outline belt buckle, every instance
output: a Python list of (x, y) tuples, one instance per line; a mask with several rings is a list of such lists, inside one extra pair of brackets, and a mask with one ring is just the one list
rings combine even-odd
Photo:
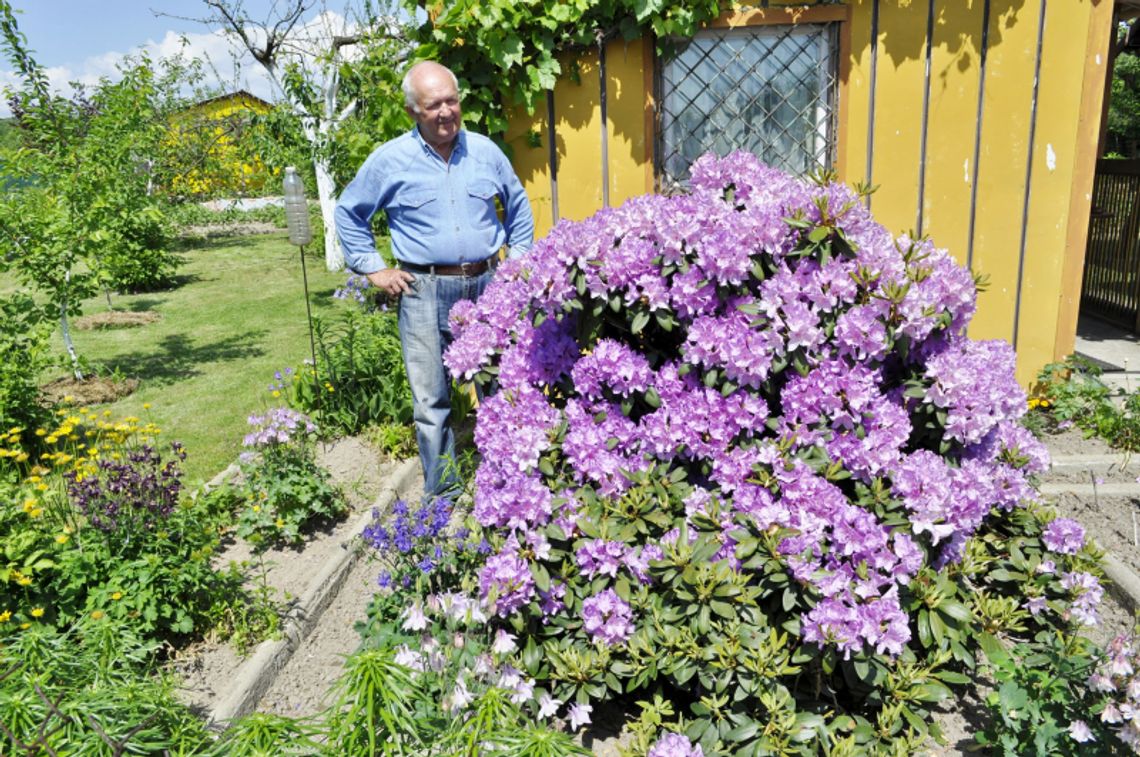
[(462, 276), (469, 277), (473, 275), (476, 267), (480, 264), (476, 263), (463, 262), (458, 265)]

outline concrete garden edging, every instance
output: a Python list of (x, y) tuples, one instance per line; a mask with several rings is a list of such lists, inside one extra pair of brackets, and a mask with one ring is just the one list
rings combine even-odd
[[(358, 543), (350, 542), (327, 561), (286, 616), (280, 639), (263, 641), (236, 671), (229, 691), (221, 696), (207, 718), (209, 725), (222, 727), (252, 712), (292, 655), (314, 628), (321, 614), (333, 599), (363, 552)], [(385, 510), (412, 487), (421, 473), (417, 458), (404, 461), (388, 478), (372, 507), (358, 517), (350, 532), (356, 537), (373, 521), (372, 509)]]

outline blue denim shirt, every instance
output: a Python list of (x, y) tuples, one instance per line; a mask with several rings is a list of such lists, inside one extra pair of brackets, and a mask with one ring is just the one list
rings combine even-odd
[[(376, 248), (370, 224), (373, 214), (382, 209), (387, 212), (393, 255), (400, 261), (423, 265), (444, 265), (482, 261), (507, 244), (512, 258), (528, 250), (533, 242), (534, 222), (527, 196), (511, 165), (500, 149), (489, 138), (461, 130), (456, 138), (449, 161), (445, 162), (423, 139), (416, 127), (409, 132), (378, 147), (365, 161), (351, 183), (342, 191), (333, 215), (348, 269), (364, 275), (386, 267)], [(499, 222), (494, 198), (499, 197), (505, 212), (505, 222)]]

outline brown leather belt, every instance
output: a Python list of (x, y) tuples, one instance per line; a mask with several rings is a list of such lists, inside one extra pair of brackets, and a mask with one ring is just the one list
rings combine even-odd
[(492, 255), (482, 261), (449, 265), (422, 265), (399, 261), (399, 268), (413, 273), (437, 275), (471, 277), (481, 275), (490, 268), (496, 256)]

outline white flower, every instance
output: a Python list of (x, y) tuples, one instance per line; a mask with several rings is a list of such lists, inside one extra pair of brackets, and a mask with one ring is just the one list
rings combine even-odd
[(427, 618), (418, 602), (412, 604), (404, 614), (405, 619), (402, 625), (403, 629), (409, 631), (420, 631), (426, 629), (428, 624)]
[(517, 649), (516, 637), (502, 629), (498, 629), (491, 650), (497, 654), (509, 654)]
[(1095, 738), (1088, 726), (1084, 721), (1079, 719), (1073, 721), (1068, 728), (1068, 732), (1071, 738), (1079, 743), (1083, 743), (1095, 741)]
[(405, 645), (399, 645), (396, 649), (396, 653), (394, 660), (397, 664), (415, 671), (424, 671), (425, 668), (422, 656), (417, 652), (411, 650)]
[(456, 682), (456, 686), (447, 699), (445, 705), (445, 709), (450, 710), (460, 710), (464, 709), (474, 700), (474, 696), (467, 687), (464, 676), (460, 676)]
[(576, 731), (579, 728), (591, 722), (590, 714), (592, 711), (592, 705), (577, 703), (570, 707), (568, 714), (569, 716), (571, 729)]
[(511, 702), (519, 706), (533, 697), (534, 685), (533, 679), (526, 678), (522, 678), (515, 686), (510, 697)]
[(548, 692), (543, 692), (542, 696), (538, 699), (539, 709), (537, 716), (538, 719), (547, 719), (555, 715), (563, 703), (562, 701), (555, 698)]

